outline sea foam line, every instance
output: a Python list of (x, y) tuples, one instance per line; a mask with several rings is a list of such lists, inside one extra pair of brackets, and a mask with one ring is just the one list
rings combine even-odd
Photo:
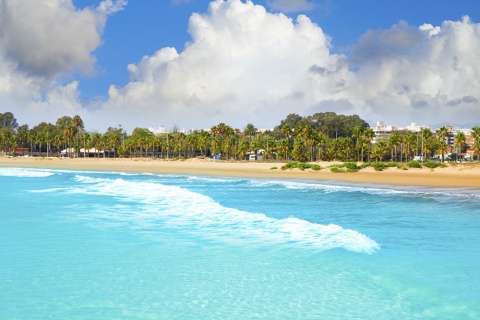
[(255, 213), (224, 207), (210, 197), (176, 186), (170, 186), (151, 182), (141, 182), (127, 181), (123, 179), (108, 179), (87, 177), (77, 175), (75, 179), (78, 185), (67, 192), (76, 193), (95, 194), (115, 197), (127, 203), (132, 203), (132, 207), (127, 206), (115, 212), (109, 211), (106, 215), (99, 210), (96, 216), (104, 214), (103, 218), (124, 222), (128, 221), (137, 228), (143, 224), (150, 229), (153, 224), (162, 224), (172, 228), (177, 228), (186, 233), (206, 238), (235, 243), (253, 243), (259, 245), (279, 245), (298, 246), (317, 249), (321, 251), (336, 248), (343, 248), (351, 251), (372, 254), (381, 248), (374, 240), (354, 230), (344, 229), (340, 226), (332, 224), (328, 225), (317, 224), (293, 217), (285, 219), (277, 219), (269, 217), (261, 213)]
[(55, 174), (54, 173), (54, 172), (41, 169), (37, 169), (17, 168), (0, 168), (0, 176), (16, 177), (35, 178), (41, 178), (50, 176)]
[(289, 189), (306, 190), (318, 190), (327, 193), (345, 192), (346, 193), (361, 193), (373, 195), (386, 196), (420, 197), (430, 199), (434, 199), (441, 202), (444, 201), (449, 201), (449, 199), (464, 200), (471, 200), (476, 202), (480, 201), (480, 194), (477, 190), (455, 189), (416, 187), (384, 186), (386, 187), (358, 185), (351, 185), (315, 183), (291, 181), (263, 180), (251, 180), (250, 184), (254, 187), (277, 186)]

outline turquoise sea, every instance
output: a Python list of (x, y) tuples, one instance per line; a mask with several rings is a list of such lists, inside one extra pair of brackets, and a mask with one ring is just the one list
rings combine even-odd
[(0, 168), (0, 319), (390, 319), (480, 319), (480, 192), (464, 189), (458, 190), (339, 184), (334, 182), (290, 181), (102, 172)]

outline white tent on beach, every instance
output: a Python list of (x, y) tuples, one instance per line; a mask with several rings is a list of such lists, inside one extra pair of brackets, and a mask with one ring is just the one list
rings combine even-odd
[(82, 157), (84, 156), (91, 157), (95, 156), (104, 157), (104, 150), (102, 150), (94, 148), (87, 149), (81, 148), (78, 153), (78, 155), (74, 148), (68, 148), (61, 151), (60, 154), (61, 157), (73, 156), (75, 157), (77, 156)]

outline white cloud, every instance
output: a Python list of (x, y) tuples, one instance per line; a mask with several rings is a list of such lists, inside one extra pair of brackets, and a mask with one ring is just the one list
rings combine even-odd
[[(272, 124), (289, 113), (300, 111), (316, 103), (319, 97), (334, 99), (338, 96), (338, 85), (345, 82), (349, 75), (343, 56), (331, 55), (329, 51), (329, 39), (318, 26), (302, 15), (294, 22), (283, 14), (270, 14), (264, 8), (249, 1), (245, 3), (238, 0), (211, 2), (207, 14), (193, 14), (190, 19), (189, 28), (192, 40), (183, 52), (178, 53), (172, 48), (162, 48), (154, 56), (146, 56), (138, 64), (129, 66), (131, 81), (124, 88), (111, 87), (109, 91), (110, 99), (106, 106), (106, 112), (114, 112), (129, 120), (134, 114), (138, 124), (151, 125), (179, 123), (179, 125), (199, 127), (212, 125), (216, 121), (230, 122), (234, 126), (242, 127), (249, 122), (264, 122), (264, 118)], [(313, 72), (311, 68), (325, 70), (324, 74)]]
[(465, 122), (480, 121), (480, 89), (480, 62), (476, 57), (480, 49), (480, 24), (473, 23), (466, 17), (461, 21), (445, 21), (441, 26), (435, 27), (425, 24), (417, 28), (402, 23), (391, 28), (368, 33), (361, 38), (352, 58), (357, 64), (359, 70), (356, 75), (357, 83), (353, 90), (345, 93), (358, 109), (360, 114), (369, 114), (373, 121), (385, 118), (392, 122), (409, 121), (428, 123), (450, 122), (454, 121), (460, 123)]
[(129, 1), (125, 0), (119, 0), (115, 1), (109, 0), (105, 0), (101, 2), (97, 8), (97, 11), (107, 15), (110, 15), (119, 11), (122, 11)]
[(91, 52), (101, 44), (101, 35), (105, 22), (105, 16), (90, 9), (77, 10), (70, 0), (51, 0), (47, 1), (27, 0), (18, 1), (14, 0), (1, 0), (0, 11), (0, 46), (5, 59), (9, 60), (15, 67), (19, 71), (44, 77), (55, 77), (76, 70), (87, 72), (93, 71), (95, 60)]
[(400, 124), (451, 121), (461, 122), (480, 121), (479, 105), (480, 97), (480, 61), (475, 57), (480, 50), (480, 26), (465, 18), (461, 21), (445, 21), (439, 28), (427, 24), (415, 28), (403, 21), (387, 30), (370, 31), (362, 36), (349, 57), (329, 52), (329, 39), (318, 26), (302, 15), (293, 21), (282, 14), (272, 14), (249, 1), (232, 0), (226, 1), (217, 0), (211, 3), (207, 14), (192, 14), (188, 30), (193, 38), (182, 53), (170, 48), (162, 48), (152, 56), (145, 56), (139, 63), (128, 66), (131, 80), (126, 86), (120, 88), (112, 86), (109, 91), (110, 98), (105, 107), (105, 114), (113, 112), (122, 117), (121, 122), (128, 123), (133, 117), (137, 126), (149, 126), (178, 124), (185, 127), (208, 127), (219, 122), (225, 122), (236, 127), (242, 127), (251, 122), (259, 126), (274, 126), (289, 113), (308, 115), (315, 112), (334, 111), (346, 114), (356, 114), (372, 122), (379, 120)]
[(127, 1), (104, 1), (96, 8), (77, 9), (70, 0), (46, 0), (42, 1), (32, 0), (0, 0), (0, 105), (5, 109), (13, 112), (21, 124), (26, 122), (37, 124), (39, 117), (47, 121), (55, 121), (57, 117), (67, 114), (83, 112), (78, 100), (78, 83), (74, 81), (64, 85), (57, 81), (61, 78), (70, 78), (73, 72), (93, 73), (95, 66), (95, 58), (92, 52), (102, 43), (101, 37), (108, 15), (123, 8)]
[(383, 120), (393, 124), (455, 122), (480, 122), (480, 60), (476, 57), (480, 49), (480, 25), (465, 17), (460, 21), (445, 21), (439, 27), (426, 23), (416, 28), (402, 21), (388, 29), (369, 31), (362, 36), (349, 55), (331, 54), (329, 47), (330, 39), (319, 26), (302, 14), (293, 20), (282, 14), (273, 14), (249, 1), (231, 0), (210, 2), (208, 12), (191, 14), (188, 30), (192, 39), (180, 53), (173, 48), (160, 48), (156, 53), (128, 66), (131, 81), (122, 87), (110, 86), (108, 101), (89, 113), (81, 106), (77, 80), (61, 85), (57, 79), (70, 75), (73, 70), (88, 72), (94, 68), (93, 50), (101, 44), (101, 36), (108, 14), (122, 9), (127, 1), (104, 1), (96, 8), (76, 9), (70, 0), (22, 1), (0, 0), (0, 104), (16, 115), (20, 123), (38, 123), (38, 117), (52, 122), (62, 115), (80, 114), (89, 128), (102, 130), (120, 123), (130, 130), (138, 126), (142, 127), (177, 124), (182, 127), (206, 128), (223, 121), (240, 129), (250, 122), (260, 127), (277, 125), (286, 115), (293, 112), (304, 115), (327, 111), (358, 115), (369, 121)]

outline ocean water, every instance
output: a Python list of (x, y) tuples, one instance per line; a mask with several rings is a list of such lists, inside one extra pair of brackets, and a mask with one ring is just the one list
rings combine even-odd
[(470, 190), (459, 190), (349, 185), (327, 182), (287, 181), (144, 174), (0, 168), (0, 319), (480, 319), (480, 193)]

